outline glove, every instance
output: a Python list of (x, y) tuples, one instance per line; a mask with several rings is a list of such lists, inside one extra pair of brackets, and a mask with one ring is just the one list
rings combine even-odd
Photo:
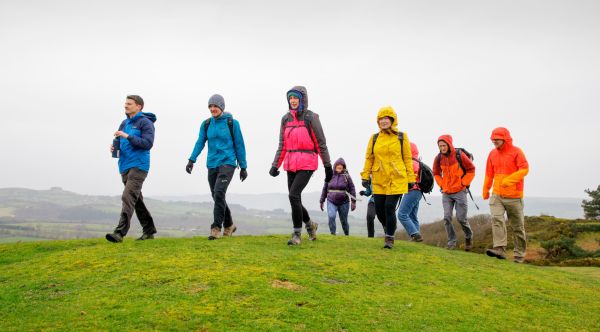
[(320, 207), (321, 211), (324, 211), (324, 202), (320, 202)]
[(366, 189), (368, 190), (369, 189), (371, 185), (371, 181), (369, 180), (364, 180), (363, 178), (362, 182), (362, 186)]
[(270, 172), (269, 170), (269, 174), (273, 177), (275, 177), (279, 175), (280, 173), (277, 169), (276, 167), (271, 167)]
[(410, 191), (415, 185), (415, 183), (408, 183), (408, 190)]
[(194, 162), (190, 160), (188, 160), (188, 162), (186, 166), (186, 172), (189, 174), (191, 174), (194, 164)]
[(489, 191), (484, 191), (482, 195), (483, 199), (485, 200), (489, 199), (490, 195)]
[(240, 180), (243, 182), (247, 177), (248, 176), (247, 171), (245, 168), (242, 168), (240, 172)]
[(352, 201), (351, 204), (351, 211), (354, 211), (356, 208), (356, 201)]
[(367, 191), (363, 190), (359, 192), (359, 195), (363, 196), (367, 196), (366, 192)]
[(333, 174), (333, 170), (331, 166), (325, 166), (325, 182), (329, 183), (328, 182), (332, 179)]

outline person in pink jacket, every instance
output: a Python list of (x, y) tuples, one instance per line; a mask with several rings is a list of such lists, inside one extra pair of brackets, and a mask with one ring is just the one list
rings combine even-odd
[(302, 86), (296, 86), (287, 92), (289, 111), (282, 117), (280, 129), (279, 144), (269, 174), (274, 177), (280, 175), (278, 169), (283, 162), (284, 169), (287, 173), (289, 196), (292, 211), (293, 233), (287, 245), (300, 245), (302, 225), (303, 221), (311, 241), (316, 240), (317, 223), (312, 221), (306, 209), (302, 204), (301, 193), (308, 183), (314, 171), (318, 169), (318, 156), (320, 156), (325, 169), (325, 182), (329, 182), (333, 174), (329, 153), (327, 148), (325, 136), (318, 115), (308, 109), (308, 100), (306, 88)]

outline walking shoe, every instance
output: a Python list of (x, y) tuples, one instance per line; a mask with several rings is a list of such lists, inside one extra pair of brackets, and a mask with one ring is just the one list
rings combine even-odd
[(292, 245), (299, 245), (301, 242), (301, 237), (300, 233), (298, 233), (294, 232), (290, 240), (288, 240), (287, 244), (291, 246)]
[(138, 241), (152, 239), (154, 239), (154, 235), (152, 234), (148, 234), (144, 233), (144, 234), (135, 240)]
[(465, 239), (465, 245), (464, 250), (468, 252), (472, 250), (473, 245), (472, 243), (472, 239)]
[(388, 249), (392, 249), (394, 245), (394, 237), (390, 236), (385, 236), (385, 238), (384, 247), (382, 248)]
[(524, 263), (525, 260), (524, 257), (521, 257), (515, 256), (513, 260), (514, 263)]
[(448, 250), (455, 250), (456, 248), (456, 244), (448, 244), (447, 247)]
[(114, 232), (116, 233), (109, 233), (105, 235), (106, 240), (107, 240), (114, 243), (120, 243), (123, 241), (123, 237), (120, 233)]
[(209, 240), (213, 240), (217, 239), (221, 237), (221, 229), (217, 227), (213, 227), (215, 228), (211, 228), (211, 235), (209, 236), (208, 237)]
[(233, 235), (233, 234), (237, 229), (237, 228), (233, 223), (232, 225), (223, 229), (223, 237), (228, 237)]
[(495, 257), (499, 259), (506, 259), (505, 252), (503, 248), (501, 247), (495, 247), (497, 248), (487, 249), (485, 254), (491, 257)]
[(412, 241), (417, 242), (422, 242), (423, 240), (422, 235), (421, 237), (420, 233), (417, 233), (411, 236)]
[(305, 225), (309, 238), (310, 241), (315, 241), (317, 238), (317, 233), (318, 225), (316, 222), (310, 221)]

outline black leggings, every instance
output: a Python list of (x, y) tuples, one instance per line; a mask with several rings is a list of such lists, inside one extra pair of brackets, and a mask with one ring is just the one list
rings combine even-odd
[(386, 225), (386, 236), (395, 236), (396, 226), (397, 228), (396, 210), (399, 201), (402, 197), (402, 195), (386, 195), (376, 194), (374, 195), (376, 213), (377, 217), (381, 223)]
[(295, 172), (287, 172), (288, 180), (289, 200), (291, 205), (293, 225), (295, 229), (302, 227), (302, 222), (306, 223), (310, 221), (310, 218), (306, 209), (302, 204), (301, 195), (302, 192), (308, 183), (314, 171), (302, 170)]

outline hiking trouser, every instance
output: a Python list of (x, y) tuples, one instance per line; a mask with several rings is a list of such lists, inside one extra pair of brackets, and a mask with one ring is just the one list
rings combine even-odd
[(329, 227), (331, 234), (336, 234), (336, 214), (339, 214), (340, 220), (344, 234), (349, 236), (348, 212), (349, 214), (350, 203), (349, 201), (340, 205), (337, 205), (328, 200), (327, 201), (327, 207)]
[(457, 242), (456, 234), (452, 223), (453, 215), (453, 210), (456, 209), (456, 217), (465, 235), (465, 239), (471, 239), (473, 234), (467, 218), (468, 205), (467, 196), (467, 191), (465, 190), (451, 194), (444, 193), (442, 199), (444, 214), (444, 220), (448, 238), (448, 246), (455, 246)]
[(141, 190), (148, 173), (137, 168), (132, 168), (121, 174), (122, 181), (125, 186), (122, 195), (122, 209), (118, 225), (113, 232), (123, 235), (124, 236), (128, 233), (132, 216), (135, 211), (143, 230), (143, 234), (154, 234), (157, 232), (151, 215), (144, 203)]
[[(514, 249), (514, 256), (524, 258), (526, 251), (526, 237), (524, 225), (524, 215), (523, 210), (524, 206), (522, 198), (504, 198), (493, 194), (490, 199), (490, 209), (492, 217), (492, 225), (493, 247), (502, 247), (504, 250), (507, 245), (507, 235), (506, 220), (507, 218), (513, 233)], [(505, 212), (508, 217), (505, 219)]]
[(296, 172), (287, 172), (289, 199), (291, 207), (293, 226), (296, 231), (300, 231), (302, 227), (302, 222), (307, 223), (310, 221), (310, 217), (305, 207), (302, 205), (301, 194), (308, 183), (314, 171), (305, 170), (301, 170)]
[(396, 209), (398, 202), (402, 197), (402, 195), (388, 195), (376, 194), (372, 196), (374, 196), (376, 213), (378, 219), (384, 224), (385, 224), (386, 236), (394, 236), (395, 234), (397, 221), (396, 216)]
[(405, 229), (408, 235), (411, 236), (420, 233), (420, 227), (418, 217), (419, 204), (422, 196), (421, 190), (410, 190), (407, 194), (403, 195), (398, 212), (398, 219)]
[(229, 165), (222, 165), (216, 168), (208, 168), (208, 180), (214, 204), (213, 213), (213, 222), (210, 229), (217, 228), (228, 227), (233, 224), (232, 219), (231, 212), (226, 202), (226, 192), (235, 172), (235, 166)]
[[(368, 237), (374, 237), (375, 230), (374, 229), (374, 222), (376, 215), (375, 202), (370, 200), (368, 204), (367, 211), (366, 220), (367, 218), (367, 225)], [(385, 228), (385, 226), (384, 222), (380, 220), (381, 225), (382, 224), (383, 228)]]

